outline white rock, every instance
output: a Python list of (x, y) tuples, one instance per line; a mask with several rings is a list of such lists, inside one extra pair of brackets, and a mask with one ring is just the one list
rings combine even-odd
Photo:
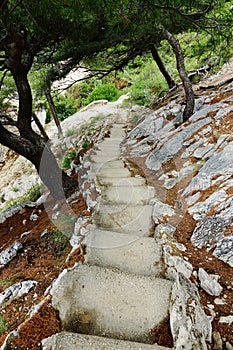
[(160, 201), (156, 199), (152, 199), (154, 200), (150, 202), (153, 203), (154, 206), (153, 211), (153, 219), (156, 224), (160, 223), (159, 222), (159, 220), (163, 219), (164, 216), (173, 216), (175, 212), (173, 208), (167, 204)]
[(203, 268), (199, 268), (198, 275), (201, 284), (201, 288), (206, 291), (209, 295), (215, 296), (219, 296), (221, 293), (223, 288), (222, 287), (217, 281), (217, 280), (219, 276), (213, 275), (208, 274)]
[(32, 280), (28, 280), (26, 281), (25, 281), (14, 284), (5, 290), (1, 293), (0, 294), (0, 306), (4, 306), (9, 305), (12, 301), (21, 297), (26, 294), (28, 294), (31, 289), (37, 284), (37, 282)]
[(0, 253), (0, 267), (2, 267), (9, 263), (17, 254), (19, 250), (23, 248), (23, 245), (18, 241), (16, 241), (6, 249)]
[(225, 316), (220, 317), (219, 323), (225, 323), (232, 324), (233, 322), (233, 315), (228, 315), (230, 316), (227, 316), (223, 317)]

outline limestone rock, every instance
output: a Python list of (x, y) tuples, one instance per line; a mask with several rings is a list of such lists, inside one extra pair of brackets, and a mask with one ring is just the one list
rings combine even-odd
[(19, 241), (15, 241), (15, 242), (3, 251), (0, 254), (0, 268), (6, 265), (7, 264), (17, 255), (18, 251), (22, 249), (23, 247), (23, 246)]
[(0, 304), (1, 308), (3, 306), (9, 305), (13, 300), (17, 299), (26, 294), (28, 294), (31, 289), (36, 286), (37, 282), (32, 280), (29, 280), (25, 281), (14, 284), (5, 290), (1, 293), (0, 294)]
[(213, 275), (208, 274), (203, 268), (199, 268), (198, 275), (201, 285), (202, 289), (203, 289), (209, 294), (213, 296), (219, 296), (221, 293), (223, 288), (221, 286), (217, 281), (217, 280), (219, 276)]
[(176, 350), (182, 350), (180, 349), (191, 350), (195, 349), (202, 350), (207, 350), (206, 341), (211, 341), (211, 333), (212, 331), (210, 319), (204, 312), (201, 306), (197, 290), (194, 284), (192, 284), (183, 274), (177, 274), (177, 280), (173, 287), (171, 299), (170, 316), (170, 324)]
[(218, 243), (217, 241), (216, 247), (213, 253), (214, 256), (225, 262), (231, 266), (232, 268), (233, 266), (233, 237), (232, 235), (222, 238)]

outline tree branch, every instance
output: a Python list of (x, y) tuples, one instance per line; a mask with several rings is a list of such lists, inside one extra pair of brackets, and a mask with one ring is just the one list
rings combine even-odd
[(9, 125), (17, 127), (17, 122), (15, 121), (5, 113), (4, 112), (0, 112), (0, 119), (3, 119), (0, 121), (2, 125)]

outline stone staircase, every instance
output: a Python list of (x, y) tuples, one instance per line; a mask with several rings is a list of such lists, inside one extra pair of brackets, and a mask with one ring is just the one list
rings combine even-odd
[(120, 158), (120, 144), (123, 138), (123, 124), (114, 124), (111, 130), (110, 138), (104, 140), (91, 156), (91, 168), (89, 172), (89, 178), (95, 182), (100, 192), (98, 204), (93, 215), (93, 225), (85, 239), (85, 264), (78, 263), (74, 269), (62, 274), (51, 291), (53, 306), (58, 310), (65, 331), (55, 335), (43, 341), (43, 349), (57, 350), (61, 349), (110, 350), (145, 349), (164, 350), (168, 348), (154, 344), (153, 330), (169, 317), (169, 308), (172, 282), (161, 277), (163, 274), (161, 262), (161, 248), (150, 235), (152, 224), (151, 220), (152, 208), (150, 201), (154, 196), (154, 189), (145, 185), (144, 179), (140, 177), (133, 177)]

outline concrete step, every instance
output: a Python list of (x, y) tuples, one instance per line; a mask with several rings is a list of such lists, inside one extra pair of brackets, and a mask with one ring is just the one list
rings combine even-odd
[(96, 151), (95, 154), (93, 152), (90, 156), (91, 161), (96, 162), (98, 158), (101, 162), (105, 160), (107, 157), (110, 160), (119, 158), (120, 152), (120, 150), (115, 148), (113, 149), (107, 149), (103, 151)]
[(52, 305), (59, 311), (59, 315), (64, 329), (78, 333), (102, 336), (125, 340), (136, 341), (146, 343), (151, 343), (152, 338), (151, 330), (165, 320), (168, 316), (172, 282), (167, 280), (148, 276), (138, 276), (114, 270), (96, 266), (82, 265), (80, 262), (75, 268), (60, 276), (59, 281), (55, 283), (51, 291), (52, 299)]
[(108, 162), (111, 161), (118, 160), (119, 158), (119, 154), (113, 156), (112, 154), (108, 154), (104, 153), (106, 154), (101, 153), (99, 154), (98, 152), (98, 156), (96, 153), (96, 155), (92, 155), (90, 156), (91, 162), (96, 163), (103, 163), (103, 164)]
[(122, 127), (125, 125), (121, 124), (114, 124), (110, 131), (110, 135), (111, 139), (118, 138), (124, 138), (126, 134), (125, 131), (126, 130)]
[(114, 339), (95, 336), (79, 334), (75, 333), (67, 332), (62, 332), (53, 335), (50, 337), (42, 341), (42, 350), (62, 350), (60, 349), (69, 350), (171, 350), (171, 348), (162, 347), (156, 344), (151, 345), (142, 343), (125, 341)]
[(118, 232), (130, 234), (135, 234), (135, 233), (139, 236), (148, 236), (152, 225), (152, 217), (153, 207), (149, 205), (130, 205), (130, 206), (123, 204), (111, 204), (107, 205), (100, 202), (95, 209), (93, 216), (93, 222), (97, 227), (106, 229)]
[(125, 168), (125, 166), (122, 160), (118, 159), (116, 160), (112, 160), (105, 162), (93, 162), (91, 165), (91, 169), (96, 169), (100, 170), (110, 169), (108, 168), (116, 169)]
[(114, 204), (118, 203), (122, 203), (126, 204), (135, 205), (147, 204), (154, 197), (155, 193), (154, 188), (149, 186), (124, 186), (118, 185), (116, 186), (102, 186), (101, 189), (101, 200), (105, 203), (114, 203)]
[(120, 178), (114, 177), (104, 177), (98, 176), (98, 178), (97, 180), (99, 185), (114, 186), (130, 186), (128, 187), (135, 186), (140, 186), (145, 185), (145, 179), (141, 177), (130, 177), (126, 178), (118, 177)]
[(112, 168), (96, 170), (92, 168), (88, 171), (88, 174), (89, 178), (96, 178), (97, 183), (98, 182), (98, 178), (110, 178), (108, 177), (126, 178), (131, 176), (130, 171), (126, 168)]
[(119, 177), (117, 178), (121, 177), (125, 178), (126, 177), (131, 177), (131, 175), (130, 171), (126, 168), (122, 167), (118, 168), (112, 168), (111, 165), (106, 165), (104, 169), (100, 169), (98, 172), (98, 176), (103, 177)]
[(92, 265), (115, 268), (137, 275), (158, 276), (162, 274), (162, 267), (160, 262), (161, 256), (161, 245), (157, 244), (153, 238), (148, 238), (124, 234), (111, 231), (107, 231), (96, 229), (90, 232), (83, 242), (85, 244), (86, 248), (85, 262)]

